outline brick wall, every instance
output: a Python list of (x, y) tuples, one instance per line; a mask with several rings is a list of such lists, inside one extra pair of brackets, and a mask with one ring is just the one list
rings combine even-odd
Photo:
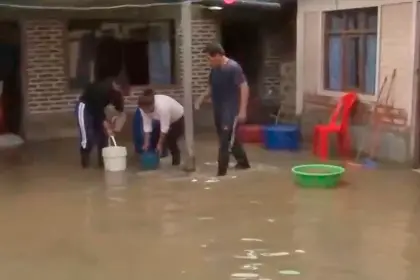
[[(27, 59), (28, 78), (27, 83), (29, 113), (35, 113), (60, 112), (73, 110), (74, 103), (78, 94), (70, 94), (67, 85), (65, 47), (66, 37), (66, 23), (55, 20), (37, 20), (35, 21), (26, 21), (23, 30), (27, 47), (26, 55)], [(215, 40), (217, 32), (217, 26), (213, 20), (193, 20), (192, 25), (192, 35), (193, 39), (192, 43), (193, 93), (198, 94), (204, 91), (207, 85), (208, 75), (208, 65), (205, 57), (201, 52), (206, 44)], [(182, 88), (178, 86), (167, 88), (157, 90), (158, 93), (168, 94), (177, 98), (182, 98)], [(132, 107), (141, 89), (131, 91), (131, 95), (126, 97), (126, 102), (128, 107)], [(182, 43), (182, 32), (178, 27), (178, 42)], [(180, 65), (182, 68), (182, 45), (180, 45)]]
[[(26, 20), (22, 27), (23, 37), (26, 44), (25, 56), (27, 73), (26, 85), (22, 88), (27, 90), (28, 113), (31, 115), (27, 118), (26, 131), (27, 139), (46, 139), (76, 135), (73, 114), (74, 106), (79, 93), (69, 92), (66, 65), (66, 28), (66, 22), (57, 20)], [(195, 19), (192, 23), (193, 40), (192, 44), (193, 52), (192, 62), (193, 74), (193, 94), (201, 94), (207, 86), (208, 66), (205, 56), (200, 52), (207, 43), (216, 40), (217, 28), (215, 21), (204, 19)], [(182, 99), (182, 84), (179, 85), (155, 89), (157, 93), (166, 94), (173, 96), (178, 99)], [(135, 108), (137, 97), (143, 88), (132, 89), (130, 96), (126, 96), (126, 108)], [(182, 34), (179, 28), (177, 42), (182, 43)], [(179, 46), (181, 50), (180, 66), (182, 67), (182, 46)]]
[[(38, 20), (34, 21), (26, 21), (24, 25), (23, 32), (27, 46), (26, 52), (27, 72), (27, 86), (28, 106), (30, 114), (49, 113), (69, 112), (74, 110), (74, 105), (78, 97), (79, 93), (70, 93), (68, 86), (65, 51), (66, 35), (66, 22), (54, 20)], [(174, 88), (158, 89), (157, 92), (172, 95), (176, 97), (180, 97), (182, 90), (178, 87), (172, 87)], [(128, 108), (133, 107), (141, 88), (137, 90), (133, 90), (130, 95), (126, 97), (126, 104)]]
[[(68, 131), (64, 135), (69, 135), (74, 126), (72, 112), (79, 93), (70, 92), (67, 85), (66, 52), (66, 22), (55, 20), (29, 20), (24, 23), (23, 33), (27, 46), (26, 52), (28, 75), (27, 83), (28, 107), (31, 115), (28, 127), (37, 127), (38, 133), (44, 135), (55, 134), (55, 130), (61, 129), (62, 123), (57, 117), (57, 125), (51, 125), (52, 119), (47, 113), (60, 114), (69, 120), (64, 121)], [(192, 70), (193, 74), (192, 87), (194, 96), (205, 91), (207, 87), (209, 67), (205, 55), (201, 53), (206, 44), (217, 40), (219, 27), (216, 20), (207, 18), (195, 18), (192, 22)], [(278, 33), (275, 32), (265, 38), (264, 45), (265, 52), (263, 73), (264, 77), (264, 87), (266, 91), (270, 88), (280, 89), (280, 68), (282, 60), (278, 53), (278, 40), (280, 40)], [(173, 96), (180, 100), (183, 94), (182, 85), (182, 31), (178, 25), (177, 32), (177, 39), (179, 50), (179, 60), (180, 74), (179, 85), (171, 87), (157, 88), (156, 92)], [(136, 99), (142, 88), (132, 89), (131, 95), (126, 97), (126, 108), (135, 108)], [(211, 120), (208, 114), (201, 109), (202, 117), (196, 118), (197, 123), (205, 119)], [(51, 127), (51, 133), (44, 132), (45, 127)]]
[[(216, 42), (218, 30), (218, 25), (214, 20), (208, 19), (199, 19), (197, 20), (192, 20), (192, 26), (191, 30), (192, 36), (192, 86), (193, 94), (201, 94), (207, 89), (208, 81), (209, 68), (208, 63), (206, 56), (202, 52), (202, 51), (208, 43)], [(182, 43), (180, 46), (180, 66), (182, 70), (183, 52)], [(178, 28), (179, 41), (182, 42), (182, 30)], [(181, 83), (182, 81), (182, 74), (181, 72)]]
[(264, 91), (262, 94), (266, 93), (270, 90), (279, 91), (280, 83), (280, 74), (281, 54), (279, 48), (278, 50), (279, 42), (281, 39), (276, 32), (265, 32), (263, 36), (263, 51), (264, 55), (263, 72), (264, 73), (263, 78)]
[[(192, 35), (192, 87), (193, 95), (197, 96), (204, 92), (207, 89), (209, 69), (207, 58), (202, 52), (202, 51), (207, 44), (215, 41), (217, 37), (218, 25), (214, 20), (208, 19), (197, 19), (192, 21), (192, 25), (191, 29)], [(179, 51), (179, 85), (170, 88), (156, 89), (157, 94), (158, 93), (169, 95), (177, 99), (182, 101), (183, 93), (182, 85), (183, 73), (182, 74), (183, 66), (183, 60), (182, 31), (179, 24), (176, 31)], [(126, 103), (127, 107), (132, 107), (141, 91), (141, 88), (137, 91), (134, 89), (131, 93), (131, 95), (126, 98)]]
[(27, 96), (29, 113), (42, 113), (67, 110), (73, 104), (75, 97), (68, 94), (64, 52), (65, 22), (53, 20), (36, 20), (32, 21), (26, 21), (23, 26), (24, 39), (26, 43), (27, 83)]
[[(27, 45), (28, 93), (29, 113), (47, 113), (69, 111), (73, 110), (74, 103), (78, 95), (68, 91), (65, 64), (66, 23), (54, 20), (37, 20), (35, 21), (26, 21), (24, 25), (24, 34)], [(217, 40), (218, 24), (213, 19), (194, 19), (192, 23), (192, 50), (193, 94), (199, 94), (205, 91), (207, 86), (209, 69), (206, 57), (201, 53), (206, 44)], [(265, 92), (272, 88), (278, 91), (280, 84), (280, 67), (282, 59), (276, 51), (279, 37), (273, 34), (267, 36), (264, 42), (265, 55), (264, 60), (264, 86)], [(178, 98), (182, 98), (182, 71), (180, 72), (180, 85), (155, 90), (159, 93), (167, 94)], [(141, 88), (132, 91), (130, 96), (126, 97), (126, 107), (133, 107)], [(181, 44), (182, 40), (182, 32), (179, 26), (177, 31), (178, 37), (177, 41)], [(182, 45), (179, 45), (180, 51), (180, 69), (182, 69)]]
[[(265, 32), (263, 36), (263, 61), (262, 78), (264, 92), (260, 93), (265, 99), (276, 100), (276, 105), (279, 99), (282, 107), (282, 119), (286, 122), (289, 118), (293, 118), (295, 114), (296, 98), (296, 89), (295, 91), (296, 76), (295, 65), (296, 55), (292, 40), (290, 40), (290, 36), (283, 31), (282, 26), (278, 28)], [(271, 91), (271, 95), (267, 94)]]

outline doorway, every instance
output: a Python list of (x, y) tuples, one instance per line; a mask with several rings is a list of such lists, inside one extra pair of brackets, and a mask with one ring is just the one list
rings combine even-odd
[[(411, 163), (413, 170), (420, 172), (420, 115), (420, 80), (418, 76), (418, 70), (417, 70), (417, 74), (414, 75), (414, 79), (416, 88), (413, 94), (416, 94), (415, 99), (413, 111), (414, 116), (413, 127), (413, 133), (411, 139), (413, 143), (412, 158)], [(419, 69), (420, 64), (420, 56), (417, 56), (417, 60), (414, 68)], [(417, 38), (417, 42), (416, 44), (417, 48), (416, 52), (420, 53), (420, 42)]]
[(20, 33), (20, 29), (17, 22), (0, 22), (0, 135), (2, 134), (11, 133), (19, 135), (21, 134), (23, 109), (23, 101), (21, 89), (21, 84), (20, 61), (21, 56)]
[(260, 71), (262, 64), (262, 58), (260, 34), (260, 25), (250, 20), (227, 20), (222, 21), (221, 30), (221, 34), (222, 44), (225, 50), (227, 56), (238, 62), (242, 67), (247, 80), (250, 91), (250, 98), (258, 96), (260, 76)]

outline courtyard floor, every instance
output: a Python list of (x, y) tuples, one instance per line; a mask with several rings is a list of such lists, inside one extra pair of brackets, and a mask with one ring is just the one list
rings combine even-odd
[(232, 171), (223, 179), (214, 179), (217, 148), (215, 141), (203, 139), (197, 143), (197, 172), (188, 176), (164, 164), (161, 170), (153, 172), (139, 172), (136, 167), (136, 158), (131, 157), (129, 170), (124, 174), (109, 175), (95, 168), (83, 171), (79, 166), (77, 144), (73, 139), (30, 144), (17, 150), (2, 152), (0, 164), (0, 280), (76, 280), (159, 279), (186, 280), (245, 279), (364, 280), (420, 280), (420, 174), (408, 170), (393, 168), (370, 170), (349, 168), (340, 187), (334, 190), (310, 190), (297, 188), (293, 183), (290, 168), (295, 164), (312, 162), (308, 153), (267, 152), (256, 146), (247, 146), (253, 169), (245, 171)]

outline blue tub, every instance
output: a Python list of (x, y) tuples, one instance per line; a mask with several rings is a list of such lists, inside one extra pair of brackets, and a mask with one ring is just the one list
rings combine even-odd
[(143, 170), (149, 171), (150, 170), (155, 170), (159, 168), (160, 159), (156, 152), (148, 151), (146, 152), (144, 152), (139, 155), (140, 159), (140, 168)]
[(265, 148), (269, 150), (286, 150), (295, 151), (299, 149), (300, 145), (300, 131), (299, 126), (295, 125), (271, 125), (263, 127), (263, 143)]
[[(140, 154), (143, 153), (142, 146), (143, 148), (144, 139), (143, 122), (141, 113), (139, 109), (137, 107), (135, 114), (134, 113), (132, 132), (133, 130), (133, 141), (136, 153)], [(155, 151), (159, 138), (160, 132), (160, 125), (159, 121), (154, 120), (153, 123), (153, 130), (151, 135), (150, 152)], [(169, 154), (166, 148), (163, 152), (161, 157), (165, 157)]]

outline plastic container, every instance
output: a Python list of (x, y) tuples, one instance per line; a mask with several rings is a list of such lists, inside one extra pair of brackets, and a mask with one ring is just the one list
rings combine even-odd
[(148, 152), (150, 151), (141, 153), (140, 158), (140, 166), (142, 170), (155, 170), (159, 168), (160, 159), (157, 153), (155, 152)]
[(240, 125), (237, 132), (238, 138), (242, 143), (262, 143), (263, 137), (263, 127), (260, 125), (252, 125), (249, 124), (245, 125)]
[(332, 188), (336, 187), (345, 171), (344, 167), (334, 165), (318, 164), (309, 164), (307, 165), (302, 165), (296, 166), (292, 168), (292, 173), (294, 174), (295, 182), (300, 186), (306, 188)]
[(300, 145), (300, 133), (299, 126), (295, 125), (272, 125), (270, 126), (265, 126), (263, 129), (263, 143), (265, 148), (269, 150), (286, 150), (295, 151), (299, 149)]
[(109, 146), (102, 149), (102, 154), (104, 161), (104, 167), (106, 171), (116, 172), (119, 171), (124, 171), (126, 170), (127, 156), (127, 150), (125, 147), (119, 146), (117, 145), (114, 137), (111, 137)]

